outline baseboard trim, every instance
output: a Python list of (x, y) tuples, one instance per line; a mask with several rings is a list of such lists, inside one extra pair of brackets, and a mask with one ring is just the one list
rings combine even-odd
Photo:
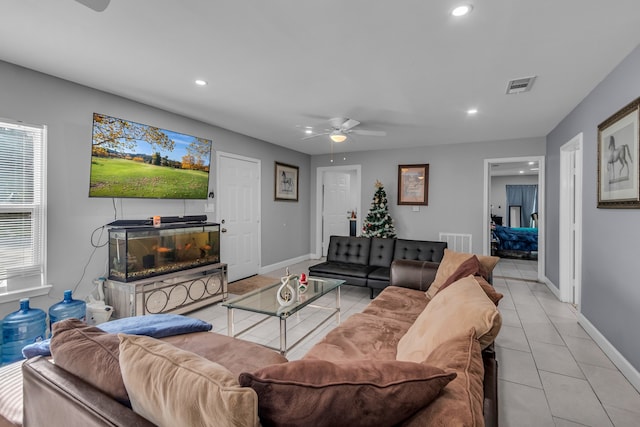
[[(259, 274), (264, 274), (271, 271), (291, 266), (291, 265), (306, 261), (307, 260), (312, 259), (309, 253), (301, 256), (269, 265), (260, 267), (259, 270)], [(297, 273), (292, 271), (291, 274)]]
[[(640, 372), (633, 367), (627, 360), (606, 338), (580, 311), (577, 314), (579, 324), (584, 328), (587, 333), (609, 358), (612, 362), (635, 388), (640, 392)], [(543, 278), (544, 282), (551, 292), (560, 300), (560, 291), (545, 275)]]
[(545, 276), (542, 277), (544, 283), (548, 288), (556, 297), (559, 301), (561, 301), (559, 288), (558, 288), (554, 285), (552, 281)]
[(627, 360), (606, 338), (582, 313), (578, 313), (578, 322), (598, 345), (614, 364), (634, 387), (640, 392), (640, 373)]

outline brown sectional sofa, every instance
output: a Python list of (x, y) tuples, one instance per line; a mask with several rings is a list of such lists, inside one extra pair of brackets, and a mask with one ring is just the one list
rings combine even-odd
[[(465, 285), (475, 289), (474, 278), (468, 277), (449, 283), (438, 277), (438, 263), (423, 261), (395, 261), (390, 268), (391, 286), (385, 288), (360, 314), (355, 314), (331, 331), (306, 354), (302, 360), (289, 362), (282, 356), (259, 345), (209, 332), (192, 333), (165, 338), (158, 342), (188, 350), (181, 355), (197, 353), (220, 365), (232, 375), (240, 378), (240, 384), (254, 388), (257, 394), (257, 406), (261, 425), (302, 425), (292, 420), (305, 420), (305, 425), (344, 425), (349, 417), (344, 408), (354, 408), (365, 404), (357, 399), (374, 390), (371, 413), (394, 417), (379, 425), (424, 426), (497, 426), (497, 365), (491, 344), (481, 348), (481, 338), (492, 340), (500, 326), (499, 312), (492, 314), (492, 324), (471, 327), (467, 324), (455, 324), (456, 313), (441, 331), (435, 331), (441, 341), (436, 348), (428, 349), (428, 357), (418, 363), (398, 360), (400, 344), (420, 351), (421, 340), (408, 341), (404, 336), (423, 332), (418, 326), (426, 320), (431, 309), (439, 317), (448, 306), (454, 313), (456, 301), (467, 300), (458, 296)], [(149, 426), (154, 424), (103, 391), (44, 358), (38, 357), (23, 363), (24, 389), (24, 425), (107, 426)], [(366, 381), (357, 387), (369, 387), (365, 394), (345, 377), (359, 379), (373, 374), (375, 378), (410, 374), (414, 369), (419, 372), (422, 381), (427, 369), (428, 381), (437, 381), (424, 406), (409, 406), (397, 401), (399, 390), (411, 390), (412, 379), (398, 386), (397, 379), (387, 397), (381, 398), (388, 385), (373, 387)], [(138, 359), (123, 361), (123, 336), (120, 336), (120, 364), (126, 378)], [(443, 290), (430, 299), (425, 292), (432, 282), (439, 282)], [(483, 322), (488, 318), (486, 310), (471, 318), (472, 323)], [(406, 395), (408, 400), (413, 400), (421, 394), (414, 391)], [(321, 385), (309, 386), (305, 381), (321, 381)], [(352, 396), (354, 400), (345, 403), (341, 396)], [(318, 390), (322, 391), (322, 399), (314, 402)], [(356, 425), (372, 425), (363, 418)], [(152, 380), (165, 378), (159, 372)], [(345, 375), (337, 380), (331, 375)], [(409, 360), (413, 353), (405, 351)], [(277, 423), (284, 416), (286, 423)], [(295, 404), (300, 399), (307, 404)]]

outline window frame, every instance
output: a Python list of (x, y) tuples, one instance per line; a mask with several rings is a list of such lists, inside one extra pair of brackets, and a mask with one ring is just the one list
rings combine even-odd
[[(0, 203), (0, 214), (15, 213), (25, 213), (30, 215), (32, 221), (29, 235), (19, 241), (27, 244), (34, 259), (34, 265), (17, 266), (18, 270), (23, 267), (25, 271), (37, 271), (26, 277), (23, 283), (18, 283), (13, 290), (8, 290), (5, 279), (0, 280), (0, 303), (16, 301), (22, 298), (38, 296), (47, 294), (52, 286), (47, 284), (47, 178), (47, 126), (30, 124), (0, 117), (0, 127), (39, 133), (40, 138), (39, 147), (34, 147), (34, 158), (33, 173), (21, 175), (22, 179), (27, 178), (33, 181), (33, 191), (34, 197), (31, 203)], [(40, 275), (40, 280), (35, 279), (36, 275)], [(0, 264), (2, 259), (0, 253)]]

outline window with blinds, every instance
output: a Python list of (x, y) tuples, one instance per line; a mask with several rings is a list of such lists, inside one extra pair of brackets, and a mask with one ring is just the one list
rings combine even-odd
[(46, 145), (46, 127), (31, 125), (0, 119), (0, 294), (41, 286), (45, 283), (45, 266), (46, 250), (45, 235), (46, 213), (45, 209), (46, 193), (45, 179)]

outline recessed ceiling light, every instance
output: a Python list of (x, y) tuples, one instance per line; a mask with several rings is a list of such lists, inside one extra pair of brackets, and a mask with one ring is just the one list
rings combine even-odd
[(467, 110), (467, 114), (470, 115), (474, 115), (478, 113), (478, 110), (476, 108), (472, 108), (472, 109)]
[(207, 85), (207, 81), (201, 79), (197, 79), (196, 81), (195, 79), (195, 84), (201, 86), (205, 86)]
[(473, 9), (472, 5), (460, 5), (462, 6), (458, 6), (451, 11), (451, 15), (455, 17), (460, 17), (469, 14), (472, 10)]
[(311, 128), (307, 128), (306, 130), (305, 128), (305, 132), (306, 134), (310, 134), (312, 133), (312, 129)]
[(536, 163), (534, 161), (530, 161), (529, 160), (528, 165), (533, 165)]
[(522, 170), (520, 170), (519, 173), (522, 174), (525, 172)]

